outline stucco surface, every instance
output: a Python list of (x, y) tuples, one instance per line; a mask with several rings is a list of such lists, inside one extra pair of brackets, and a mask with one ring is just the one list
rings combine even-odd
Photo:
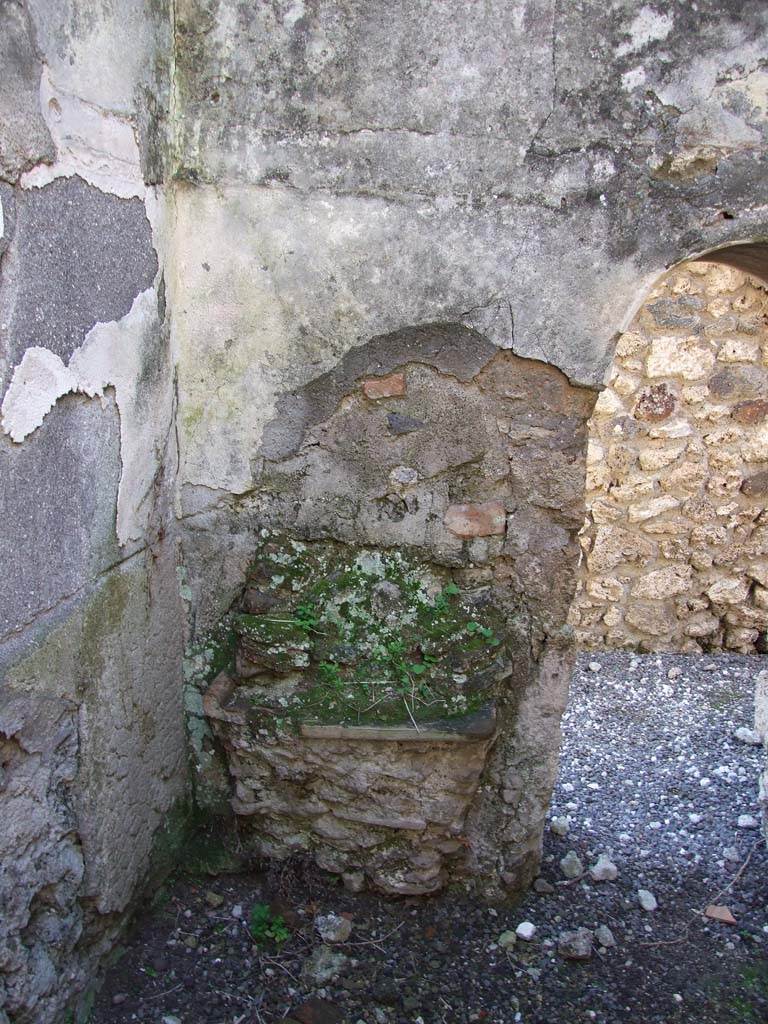
[(4, 386), (12, 368), (30, 345), (45, 347), (65, 360), (81, 345), (87, 332), (98, 322), (118, 320), (129, 311), (134, 297), (152, 284), (158, 267), (150, 225), (142, 202), (137, 199), (125, 200), (104, 194), (78, 177), (57, 180), (44, 187), (16, 192), (16, 222), (12, 249), (6, 258), (0, 290), (0, 311), (5, 325)]
[(0, 87), (0, 178), (14, 182), (21, 173), (40, 161), (53, 159), (54, 147), (39, 106), (38, 94), (41, 60), (35, 44), (33, 27), (25, 4), (11, 0), (2, 6), (3, 30), (0, 36), (0, 63), (4, 70)]
[(0, 1021), (61, 1021), (69, 1007), (82, 1017), (100, 966), (118, 938), (149, 875), (155, 848), (174, 844), (163, 832), (169, 813), (186, 799), (185, 740), (181, 702), (182, 623), (171, 516), (175, 449), (173, 383), (162, 267), (166, 255), (165, 200), (152, 183), (162, 178), (168, 86), (170, 23), (165, 5), (72, 2), (0, 4), (0, 38), (5, 58), (0, 96), (0, 202), (0, 375), (2, 386), (0, 582), (0, 814), (3, 824), (0, 846)]
[(434, 321), (464, 323), (517, 354), (551, 361), (578, 383), (601, 384), (617, 332), (626, 326), (645, 289), (667, 265), (707, 247), (766, 231), (759, 184), (764, 178), (766, 108), (761, 39), (767, 14), (758, 4), (741, 5), (737, 17), (728, 3), (674, 4), (664, 14), (638, 3), (564, 5), (553, 2), (485, 5), (481, 20), (471, 6), (401, 1), (384, 9), (356, 3), (283, 4), (258, 8), (231, 0), (211, 4), (187, 0), (177, 7), (177, 100), (185, 115), (177, 123), (177, 262), (175, 343), (180, 365), (182, 483), (242, 493), (254, 484), (249, 455), (278, 396), (331, 368), (343, 353), (376, 335)]

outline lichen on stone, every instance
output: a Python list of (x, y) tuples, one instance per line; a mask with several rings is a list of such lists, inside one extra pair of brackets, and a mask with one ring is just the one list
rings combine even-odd
[(494, 695), (494, 685), (509, 673), (503, 612), (495, 604), (489, 587), (461, 591), (448, 569), (429, 564), (404, 548), (378, 549), (327, 542), (303, 544), (266, 533), (252, 566), (242, 603), (245, 610), (232, 618), (237, 650), (234, 668), (238, 699), (247, 696), (257, 706), (278, 712), (291, 721), (329, 721), (358, 724), (441, 719), (471, 712)]

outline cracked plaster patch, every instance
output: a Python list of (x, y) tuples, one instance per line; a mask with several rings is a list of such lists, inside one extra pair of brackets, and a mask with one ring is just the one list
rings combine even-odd
[(56, 178), (78, 175), (101, 191), (123, 198), (144, 197), (146, 191), (141, 171), (139, 150), (133, 126), (128, 119), (117, 116), (66, 92), (57, 89), (52, 80), (49, 69), (44, 66), (40, 86), (40, 101), (41, 111), (55, 145), (57, 158), (53, 164), (40, 164), (22, 176), (21, 183), (24, 188), (42, 187)]
[(146, 501), (160, 460), (160, 449), (171, 406), (170, 384), (152, 394), (153, 410), (140, 403), (135, 382), (141, 378), (146, 345), (156, 338), (159, 329), (154, 289), (147, 289), (136, 297), (128, 314), (120, 320), (96, 324), (87, 335), (82, 346), (74, 352), (67, 365), (54, 353), (36, 346), (29, 348), (16, 368), (1, 407), (3, 430), (18, 444), (41, 425), (45, 416), (63, 395), (73, 392), (103, 398), (107, 388), (114, 387), (120, 418), (121, 457), (122, 467), (117, 506), (117, 534), (121, 546), (142, 536), (149, 511)]

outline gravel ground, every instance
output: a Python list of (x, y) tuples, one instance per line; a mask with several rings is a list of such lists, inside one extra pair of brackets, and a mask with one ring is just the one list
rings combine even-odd
[[(758, 829), (739, 816), (759, 817), (756, 784), (763, 750), (733, 737), (736, 727), (751, 727), (754, 678), (767, 659), (742, 657), (634, 656), (616, 653), (581, 657), (565, 722), (561, 769), (546, 837), (542, 893), (531, 891), (517, 907), (490, 909), (455, 892), (428, 899), (386, 900), (372, 893), (349, 894), (327, 875), (305, 865), (274, 865), (259, 873), (213, 878), (179, 877), (169, 883), (143, 919), (97, 999), (91, 1024), (270, 1024), (275, 1021), (323, 1024), (428, 1024), (481, 1021), (491, 1024), (576, 1024), (582, 1022), (749, 1024), (768, 1021), (768, 857)], [(254, 945), (245, 924), (255, 903), (267, 903), (284, 918), (291, 935), (283, 944)], [(586, 870), (604, 853), (619, 872), (615, 880), (594, 881), (589, 873), (566, 879), (559, 861), (573, 850)], [(347, 916), (353, 926), (349, 940), (324, 947), (313, 919), (331, 913)], [(567, 960), (557, 946), (563, 932), (589, 928), (593, 949), (588, 961)], [(701, 914), (710, 903), (728, 908), (736, 923), (720, 923)], [(536, 927), (531, 942), (508, 935), (526, 921)], [(332, 980), (317, 981), (317, 957), (330, 961)], [(593, 933), (601, 925), (610, 929), (616, 946), (601, 945)], [(651, 911), (641, 908), (637, 890), (647, 890), (659, 905)]]

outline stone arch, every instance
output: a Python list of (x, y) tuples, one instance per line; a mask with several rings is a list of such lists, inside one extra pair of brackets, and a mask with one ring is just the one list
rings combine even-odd
[(760, 240), (752, 241), (736, 241), (709, 249), (687, 258), (686, 262), (693, 260), (723, 264), (734, 268), (768, 283), (768, 242)]
[(764, 423), (768, 414), (768, 370), (766, 366), (766, 320), (768, 297), (758, 283), (766, 279), (766, 247), (758, 243), (742, 243), (683, 260), (659, 278), (644, 300), (627, 332), (620, 336), (614, 360), (591, 422), (587, 477), (587, 517), (582, 535), (585, 559), (570, 619), (585, 646), (636, 646), (648, 650), (734, 650), (746, 653), (764, 649), (768, 613), (765, 606), (766, 553), (761, 492), (766, 480)]
[[(476, 330), (451, 321), (401, 328), (349, 351), (333, 369), (280, 398), (254, 458), (259, 484), (240, 505), (251, 527), (270, 530), (269, 545), (278, 537), (312, 545), (340, 545), (349, 549), (406, 549), (469, 589), (494, 586), (509, 619), (514, 663), (494, 692), (494, 731), (477, 740), (487, 744), (450, 832), (392, 826), (382, 839), (382, 821), (361, 820), (366, 836), (324, 820), (322, 835), (313, 826), (332, 806), (361, 800), (359, 790), (314, 804), (305, 802), (297, 819), (274, 796), (275, 764), (265, 768), (256, 749), (253, 765), (235, 764), (235, 803), (246, 846), (279, 857), (296, 851), (311, 852), (322, 865), (355, 876), (362, 870), (386, 891), (426, 892), (459, 878), (494, 897), (524, 888), (538, 869), (543, 824), (556, 769), (560, 719), (566, 700), (574, 647), (565, 624), (577, 568), (576, 532), (581, 524), (586, 444), (585, 427), (597, 393), (571, 383), (558, 368), (499, 348)], [(370, 779), (356, 770), (350, 735), (307, 736), (303, 751), (283, 750), (280, 756), (311, 791), (328, 766), (314, 756), (323, 745), (343, 767), (346, 778)], [(231, 674), (210, 692), (206, 707), (212, 727), (228, 752), (252, 746), (250, 721), (234, 722), (230, 715), (237, 703), (238, 681)], [(761, 243), (740, 243), (701, 254), (710, 261), (756, 266), (766, 253)], [(400, 453), (391, 464), (378, 458), (383, 444)], [(384, 851), (384, 861), (374, 865), (366, 850)], [(264, 589), (253, 576), (246, 590), (246, 613), (249, 592)], [(399, 821), (426, 820), (412, 808)], [(407, 858), (390, 857), (391, 849), (408, 850)], [(282, 611), (290, 610), (290, 595), (281, 594)], [(231, 725), (246, 731), (232, 738)]]

